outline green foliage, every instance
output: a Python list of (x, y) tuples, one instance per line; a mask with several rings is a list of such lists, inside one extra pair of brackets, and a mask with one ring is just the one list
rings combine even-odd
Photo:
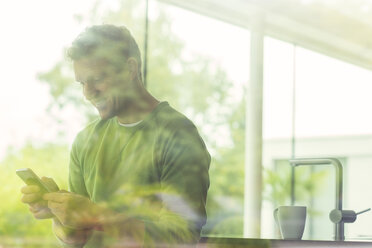
[(204, 229), (205, 234), (215, 236), (242, 237), (243, 233), (244, 199), (244, 163), (245, 159), (244, 155), (245, 141), (245, 117), (244, 98), (239, 103), (236, 108), (232, 108), (231, 115), (228, 121), (228, 126), (231, 134), (231, 138), (233, 143), (231, 147), (219, 147), (213, 159), (210, 171), (211, 187), (208, 193), (208, 198), (207, 207), (209, 220)]
[(242, 216), (238, 215), (231, 215), (233, 216), (226, 217), (222, 220), (217, 223), (209, 233), (208, 235), (216, 237), (230, 237), (241, 238), (242, 236), (243, 220)]
[(21, 197), (20, 189), (25, 185), (15, 173), (15, 169), (26, 168), (32, 168), (37, 175), (52, 177), (62, 189), (67, 189), (67, 180), (68, 146), (63, 146), (51, 144), (46, 144), (40, 147), (36, 147), (30, 144), (28, 144), (20, 150), (10, 152), (6, 158), (0, 164), (1, 171), (0, 176), (0, 181), (5, 182), (0, 189), (0, 199), (3, 199), (0, 208), (0, 236), (13, 236), (24, 237), (35, 236), (52, 237), (51, 224), (50, 220), (39, 221), (35, 220), (29, 211), (27, 206), (20, 201)]
[[(183, 58), (184, 42), (174, 35), (171, 28), (172, 22), (165, 11), (160, 9), (155, 18), (150, 19), (148, 66), (148, 90), (159, 99), (169, 101), (171, 105), (187, 115), (190, 119), (194, 120), (207, 144), (210, 151), (215, 155), (210, 169), (211, 185), (208, 198), (208, 210), (211, 223), (217, 223), (238, 214), (242, 218), (243, 212), (244, 168), (244, 99), (236, 99), (230, 92), (233, 85), (222, 68), (215, 64), (211, 58), (197, 56), (186, 59)], [(93, 23), (97, 23), (98, 18), (104, 23), (108, 23), (127, 26), (131, 31), (142, 49), (143, 46), (144, 28), (144, 5), (139, 1), (128, 0), (119, 2), (119, 7), (114, 10), (106, 10), (104, 1), (97, 1), (88, 17), (83, 17)], [(69, 105), (82, 110), (85, 105), (81, 92), (74, 85), (71, 67), (65, 60), (61, 60), (49, 72), (41, 73), (39, 79), (50, 86), (50, 91), (56, 103), (61, 110)], [(216, 136), (220, 128), (228, 129), (231, 135), (229, 147), (222, 147), (215, 142)], [(242, 231), (242, 225), (231, 222), (225, 227), (235, 231), (239, 235)], [(234, 211), (220, 201), (226, 197), (239, 206)], [(91, 120), (90, 110), (86, 111), (87, 121)], [(214, 228), (214, 233), (219, 232), (222, 228)], [(221, 212), (226, 214), (221, 216)]]
[(54, 65), (50, 71), (38, 74), (38, 79), (42, 82), (47, 83), (49, 87), (49, 91), (54, 101), (50, 103), (47, 109), (48, 114), (52, 116), (57, 123), (61, 121), (58, 115), (53, 113), (54, 107), (60, 110), (68, 106), (72, 106), (77, 109), (86, 116), (87, 121), (91, 121), (96, 117), (91, 106), (85, 102), (82, 96), (82, 90), (79, 84), (75, 82), (74, 75), (72, 68), (72, 64), (66, 58)]
[[(282, 205), (286, 205), (290, 204), (291, 186), (291, 166), (287, 160), (283, 160), (281, 161), (277, 161), (276, 168), (272, 169), (264, 168), (264, 199), (273, 203), (278, 206)], [(303, 202), (312, 197), (316, 196), (317, 194), (321, 194), (325, 179), (329, 177), (329, 170), (311, 171), (311, 167), (307, 167), (307, 169), (303, 168), (302, 170), (295, 170), (295, 197), (297, 202)]]
[[(241, 237), (243, 232), (244, 165), (245, 123), (245, 98), (234, 96), (231, 92), (233, 85), (223, 68), (215, 64), (211, 58), (198, 56), (185, 59), (183, 55), (185, 43), (172, 32), (172, 21), (164, 10), (160, 10), (150, 21), (148, 52), (148, 89), (157, 99), (169, 101), (172, 106), (184, 113), (196, 123), (212, 154), (213, 159), (210, 169), (211, 187), (208, 194), (208, 223), (204, 230), (205, 235)], [(26, 206), (21, 203), (19, 189), (24, 183), (13, 173), (17, 168), (30, 167), (40, 176), (46, 175), (54, 178), (61, 188), (67, 189), (68, 147), (49, 143), (39, 147), (29, 144), (19, 150), (11, 152), (1, 163), (0, 181), (6, 182), (0, 191), (0, 199), (7, 199), (0, 206), (0, 236), (37, 237), (52, 238), (51, 225), (50, 221), (37, 221), (33, 219)], [(57, 123), (61, 121), (54, 110), (63, 111), (71, 106), (83, 113), (89, 123), (95, 116), (93, 108), (84, 101), (81, 89), (75, 81), (71, 63), (68, 59), (62, 58), (49, 71), (39, 73), (38, 78), (41, 82), (48, 85), (53, 101), (49, 107), (48, 114), (53, 116)], [(130, 0), (117, 0), (118, 7), (113, 10), (107, 7), (107, 1), (100, 0), (95, 2), (88, 15), (76, 15), (77, 20), (88, 24), (105, 23), (123, 25), (129, 28), (143, 52), (144, 42), (145, 11), (144, 1)], [(264, 199), (280, 205), (288, 204), (290, 193), (290, 165), (282, 163), (273, 170), (264, 169)], [(326, 175), (323, 171), (310, 174), (296, 171), (296, 198), (302, 200), (307, 196), (319, 193), (321, 182)], [(217, 144), (220, 129), (228, 130), (225, 145)]]
[[(210, 234), (220, 234), (230, 229), (229, 235), (241, 236), (243, 226), (241, 222), (232, 220), (243, 220), (244, 168), (244, 130), (245, 122), (244, 99), (235, 96), (230, 92), (234, 85), (220, 66), (215, 64), (211, 58), (198, 56), (191, 57), (187, 59), (183, 58), (184, 42), (172, 33), (172, 21), (164, 10), (160, 9), (158, 13), (150, 21), (148, 65), (148, 89), (157, 99), (169, 101), (172, 106), (184, 113), (196, 123), (213, 156), (213, 160), (210, 169), (211, 187), (208, 196), (208, 204), (209, 224), (208, 228)], [(81, 91), (75, 82), (70, 62), (64, 58), (46, 72), (40, 73), (38, 77), (40, 81), (48, 85), (54, 101), (50, 106), (50, 110), (57, 108), (61, 111), (71, 106), (85, 114), (87, 122), (93, 118), (93, 112), (84, 101)], [(145, 15), (143, 2), (134, 0), (118, 1), (118, 7), (114, 10), (107, 8), (104, 1), (96, 1), (88, 16), (78, 16), (79, 20), (88, 24), (105, 23), (124, 25), (129, 28), (139, 44), (140, 49), (144, 44), (144, 27)], [(217, 143), (218, 133), (220, 129), (228, 130), (227, 146), (222, 146)], [(67, 168), (66, 164), (61, 167)]]
[[(215, 236), (241, 237), (243, 232), (244, 178), (245, 116), (245, 98), (232, 95), (231, 90), (234, 86), (224, 70), (213, 62), (212, 58), (196, 56), (186, 59), (182, 56), (185, 48), (184, 42), (172, 33), (172, 21), (164, 10), (160, 10), (150, 21), (148, 65), (148, 89), (157, 99), (169, 101), (172, 106), (184, 113), (196, 123), (213, 156), (210, 172), (211, 186), (208, 195), (208, 223), (204, 230), (204, 234)], [(0, 235), (30, 237), (52, 237), (50, 221), (37, 221), (33, 219), (26, 206), (21, 203), (19, 189), (23, 184), (14, 174), (15, 168), (30, 167), (40, 176), (46, 175), (54, 178), (61, 188), (67, 189), (68, 147), (51, 143), (38, 147), (29, 144), (20, 150), (10, 153), (0, 165), (2, 169), (0, 180), (7, 183), (0, 191), (0, 197), (8, 200), (0, 208)], [(54, 100), (49, 107), (48, 114), (53, 115), (58, 123), (60, 117), (53, 112), (56, 108), (60, 111), (72, 107), (85, 115), (87, 123), (95, 117), (92, 107), (84, 101), (81, 89), (75, 81), (70, 60), (63, 58), (49, 70), (39, 74), (38, 79), (49, 86), (50, 93)], [(133, 0), (118, 0), (118, 7), (114, 10), (106, 7), (106, 1), (96, 1), (88, 15), (80, 15), (76, 18), (89, 24), (104, 23), (123, 25), (129, 28), (139, 44), (140, 49), (144, 46), (144, 36), (145, 14), (144, 2)], [(279, 205), (288, 204), (290, 195), (290, 165), (281, 162), (274, 170), (264, 169), (264, 199)], [(307, 196), (319, 193), (321, 182), (326, 176), (325, 172), (306, 173), (297, 171), (296, 198), (301, 201)], [(220, 129), (228, 130), (227, 145), (218, 144), (216, 140)]]

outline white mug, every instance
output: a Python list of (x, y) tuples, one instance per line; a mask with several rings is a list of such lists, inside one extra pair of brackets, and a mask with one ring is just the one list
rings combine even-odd
[(300, 240), (302, 237), (304, 230), (306, 219), (306, 206), (280, 206), (274, 210), (274, 217), (277, 224), (278, 225), (283, 239)]

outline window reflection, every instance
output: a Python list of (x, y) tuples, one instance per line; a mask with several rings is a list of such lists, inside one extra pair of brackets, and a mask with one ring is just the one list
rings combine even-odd
[[(95, 118), (96, 114), (86, 101), (81, 100), (81, 89), (76, 85), (67, 86), (74, 81), (72, 67), (69, 61), (62, 57), (62, 49), (86, 26), (99, 23), (126, 24), (133, 32), (142, 50), (144, 44), (145, 2), (133, 1), (97, 1), (96, 5), (86, 2), (79, 4), (67, 0), (66, 7), (39, 1), (32, 4), (15, 1), (7, 3), (2, 11), (5, 20), (11, 17), (7, 12), (21, 20), (4, 29), (4, 44), (0, 49), (4, 56), (1, 62), (6, 90), (1, 94), (0, 109), (3, 114), (0, 147), (1, 165), (0, 181), (8, 183), (0, 190), (0, 196), (8, 201), (0, 207), (0, 235), (7, 237), (11, 244), (16, 237), (20, 243), (39, 242), (56, 244), (49, 222), (38, 222), (32, 219), (27, 210), (19, 201), (20, 195), (13, 192), (23, 184), (14, 174), (16, 168), (31, 167), (39, 174), (54, 177), (60, 186), (67, 189), (67, 172), (68, 156), (74, 136), (84, 125)], [(150, 4), (149, 62), (148, 89), (157, 97), (166, 100), (195, 122), (213, 157), (210, 173), (211, 179), (208, 201), (208, 222), (203, 231), (204, 236), (243, 237), (244, 174), (244, 170), (245, 128), (249, 123), (245, 123), (246, 95), (249, 72), (249, 59), (250, 31), (153, 0)], [(279, 238), (271, 211), (279, 204), (288, 204), (288, 165), (286, 161), (293, 156), (302, 157), (340, 157), (345, 167), (344, 190), (344, 209), (361, 210), (370, 206), (369, 179), (369, 164), (372, 156), (371, 148), (372, 119), (369, 114), (372, 75), (370, 71), (296, 46), (296, 62), (293, 61), (293, 44), (265, 37), (264, 81), (263, 162), (265, 177), (261, 238)], [(332, 208), (334, 191), (332, 173), (308, 169), (298, 172), (312, 185), (323, 185), (317, 192), (303, 190), (306, 197), (297, 200), (311, 207), (311, 212), (305, 235), (307, 239), (332, 239), (332, 225), (328, 219), (328, 209)], [(367, 238), (372, 236), (368, 227), (372, 220), (369, 215), (364, 215), (346, 228), (346, 236), (353, 238)], [(24, 19), (28, 19), (29, 33), (18, 33), (13, 30), (24, 30)], [(368, 5), (358, 6), (353, 4), (350, 12), (359, 7), (363, 13), (368, 13)], [(23, 55), (23, 59), (13, 55), (15, 51)], [(41, 5), (48, 11), (37, 12)], [(365, 19), (368, 14), (363, 14), (360, 18)], [(27, 43), (22, 42), (27, 36)], [(278, 184), (286, 186), (281, 189)], [(294, 93), (293, 81), (296, 85)]]

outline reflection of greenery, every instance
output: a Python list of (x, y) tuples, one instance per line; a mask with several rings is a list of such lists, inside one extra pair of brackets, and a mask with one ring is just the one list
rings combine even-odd
[[(182, 112), (195, 121), (214, 158), (210, 169), (211, 185), (208, 197), (208, 214), (210, 225), (204, 229), (208, 232), (219, 232), (213, 226), (227, 218), (238, 215), (243, 219), (244, 163), (244, 98), (233, 96), (229, 91), (234, 87), (225, 72), (208, 57), (195, 57), (183, 59), (184, 42), (172, 33), (171, 22), (165, 11), (160, 10), (156, 17), (150, 23), (148, 87), (149, 91), (159, 99), (169, 101), (171, 105)], [(60, 62), (48, 72), (39, 75), (39, 78), (50, 86), (52, 95), (61, 108), (71, 105), (84, 111), (90, 119), (92, 110), (86, 108), (79, 91), (66, 81), (72, 81), (71, 70), (67, 62)], [(139, 15), (144, 9), (138, 0), (120, 1), (120, 7), (114, 12), (110, 11), (103, 15), (103, 22), (127, 26), (131, 31), (141, 47), (143, 47), (144, 15)], [(221, 129), (231, 137), (226, 137), (228, 146), (224, 147), (215, 142)], [(242, 234), (242, 224), (229, 222), (230, 230), (236, 230), (236, 234)], [(228, 208), (220, 199), (228, 198), (239, 206), (234, 209)], [(98, 15), (97, 10), (102, 8), (104, 1), (98, 1), (90, 15), (94, 17)]]
[(219, 237), (234, 237), (238, 238), (242, 237), (241, 232), (242, 232), (241, 228), (243, 227), (243, 218), (239, 215), (234, 215), (236, 216), (226, 217), (224, 218), (216, 224), (211, 232), (210, 236)]
[[(151, 93), (161, 100), (167, 100), (176, 108), (195, 121), (213, 156), (213, 160), (210, 171), (211, 185), (208, 197), (208, 216), (210, 224), (205, 228), (206, 232), (218, 235), (229, 230), (229, 235), (238, 236), (242, 234), (242, 221), (234, 221), (243, 219), (244, 167), (244, 131), (245, 123), (244, 98), (237, 96), (233, 96), (230, 91), (233, 87), (224, 70), (206, 57), (194, 57), (183, 60), (184, 42), (172, 34), (171, 21), (165, 11), (161, 11), (150, 22), (149, 66), (148, 87)], [(10, 186), (0, 191), (1, 196), (7, 199), (6, 204), (1, 206), (0, 235), (20, 235), (24, 236), (51, 235), (50, 221), (34, 221), (26, 207), (19, 202), (20, 195), (18, 189), (22, 184), (19, 179), (14, 177), (14, 169), (22, 167), (32, 167), (38, 175), (51, 175), (62, 188), (66, 188), (68, 161), (68, 151), (67, 146), (58, 146), (51, 143), (41, 147), (36, 147), (29, 145), (23, 148), (19, 152), (10, 154), (1, 164), (3, 169), (0, 178)], [(38, 75), (39, 80), (48, 85), (54, 101), (50, 106), (48, 114), (56, 118), (56, 125), (63, 120), (59, 119), (59, 112), (69, 107), (76, 109), (84, 115), (88, 121), (94, 118), (93, 109), (84, 102), (81, 90), (75, 83), (71, 66), (64, 58), (48, 71)], [(110, 23), (120, 25), (125, 24), (132, 32), (139, 43), (139, 47), (143, 47), (144, 18), (143, 13), (144, 9), (140, 1), (132, 0), (118, 1), (119, 7), (114, 11), (104, 9), (104, 1), (97, 1), (92, 10), (87, 16), (78, 17), (89, 25), (93, 23)], [(217, 144), (221, 130), (226, 134), (226, 145)]]
[[(264, 199), (274, 203), (278, 206), (281, 205), (287, 205), (290, 203), (291, 185), (291, 167), (288, 162), (283, 160), (278, 162), (275, 170), (269, 169), (264, 169)], [(320, 194), (325, 181), (324, 181), (328, 176), (328, 170), (314, 171), (310, 171), (310, 167), (304, 167), (300, 170), (295, 170), (295, 176), (296, 180), (295, 187), (295, 195), (296, 201), (300, 202), (315, 196), (318, 194)]]
[[(106, 233), (115, 238), (116, 242), (124, 237), (123, 236), (123, 230), (129, 229), (129, 234), (127, 230), (124, 233), (130, 237), (139, 236), (138, 230), (132, 226), (128, 225), (128, 216), (135, 217), (142, 220), (146, 223), (146, 231), (152, 234), (147, 236), (146, 243), (151, 244), (155, 242), (164, 242), (170, 246), (182, 240), (186, 242), (192, 242), (194, 237), (190, 225), (182, 216), (192, 219), (195, 215), (188, 202), (184, 199), (172, 188), (161, 189), (160, 185), (150, 185), (133, 187), (130, 183), (121, 185), (119, 189), (113, 194), (112, 194), (107, 202), (100, 202), (103, 206), (108, 207), (116, 213), (113, 218), (108, 220), (109, 224), (104, 227)], [(123, 222), (126, 226), (121, 226)], [(181, 210), (185, 211), (180, 214)], [(115, 228), (120, 225), (119, 229)]]
[(16, 169), (28, 167), (33, 169), (38, 176), (48, 176), (54, 178), (61, 188), (67, 188), (66, 182), (67, 170), (66, 165), (68, 161), (68, 147), (51, 144), (46, 144), (41, 147), (36, 147), (28, 144), (19, 151), (10, 151), (8, 155), (0, 164), (1, 169), (0, 180), (3, 184), (0, 191), (0, 199), (2, 199), (2, 203), (0, 206), (0, 236), (9, 235), (21, 237), (23, 238), (28, 236), (48, 238), (47, 237), (53, 238), (50, 221), (35, 221), (29, 212), (28, 207), (20, 202), (21, 194), (20, 189), (24, 184), (15, 174)]
[[(214, 236), (219, 236), (242, 237), (243, 233), (244, 181), (244, 161), (245, 123), (244, 100), (243, 98), (235, 109), (231, 109), (231, 116), (228, 121), (228, 125), (230, 132), (233, 144), (231, 148), (219, 148), (218, 153), (214, 156), (210, 170), (211, 186), (208, 195), (208, 202), (207, 206), (208, 212), (208, 223), (204, 228), (206, 234)], [(232, 221), (234, 220), (241, 220), (239, 221)]]

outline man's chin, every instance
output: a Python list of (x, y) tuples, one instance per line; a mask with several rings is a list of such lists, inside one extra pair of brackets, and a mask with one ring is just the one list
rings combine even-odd
[(110, 113), (105, 113), (99, 112), (99, 113), (101, 120), (107, 120), (113, 117), (114, 117), (114, 115)]

